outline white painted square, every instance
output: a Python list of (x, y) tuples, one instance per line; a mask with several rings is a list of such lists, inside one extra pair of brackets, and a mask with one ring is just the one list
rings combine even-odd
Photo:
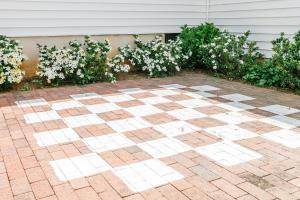
[(35, 123), (48, 121), (61, 119), (61, 118), (57, 113), (56, 111), (47, 111), (45, 112), (41, 112), (25, 114), (24, 117), (26, 123), (29, 124)]
[(125, 94), (120, 94), (122, 95), (117, 95), (105, 96), (102, 98), (110, 102), (114, 103), (128, 101), (134, 100), (135, 98), (129, 95)]
[(162, 113), (163, 111), (151, 105), (140, 105), (142, 106), (137, 106), (128, 108), (126, 109), (127, 111), (135, 116), (140, 117), (144, 116), (151, 115), (159, 113)]
[(280, 105), (269, 105), (271, 106), (261, 107), (260, 109), (270, 112), (280, 115), (286, 115), (293, 114), (299, 112), (300, 112), (300, 110), (284, 106)]
[(184, 109), (173, 110), (168, 112), (166, 112), (170, 115), (180, 120), (184, 120), (197, 119), (202, 118), (208, 116), (195, 110), (190, 108), (186, 108)]
[(255, 119), (244, 114), (236, 112), (229, 112), (227, 113), (223, 113), (212, 115), (210, 117), (221, 121), (230, 124), (239, 124), (245, 122), (247, 122), (255, 120)]
[(253, 151), (234, 143), (229, 141), (222, 141), (224, 142), (220, 142), (202, 147), (196, 148), (196, 151), (201, 154), (211, 159), (216, 161), (221, 164), (225, 166), (231, 166), (246, 162), (253, 160), (258, 159), (262, 157), (263, 156)]
[(278, 115), (267, 118), (259, 119), (261, 121), (281, 128), (288, 129), (299, 127), (300, 127), (300, 120), (299, 120), (292, 118), (284, 116)]
[(141, 149), (149, 154), (155, 158), (161, 158), (168, 157), (174, 155), (191, 150), (192, 148), (183, 143), (176, 139), (170, 138), (161, 138), (161, 139), (149, 141), (149, 142), (142, 143), (138, 144), (138, 147), (142, 148)]
[(34, 134), (35, 139), (36, 139), (39, 146), (43, 147), (57, 144), (61, 144), (71, 142), (73, 141), (80, 140), (80, 138), (76, 132), (72, 129), (68, 128), (65, 129), (53, 130), (45, 132), (42, 132)]
[(193, 86), (189, 88), (196, 90), (203, 92), (206, 92), (220, 90), (220, 89), (213, 86), (207, 85), (203, 85), (201, 86)]
[(187, 87), (179, 84), (169, 84), (167, 85), (163, 85), (159, 86), (167, 89), (180, 89), (185, 88)]
[(192, 100), (187, 100), (179, 101), (175, 102), (187, 108), (192, 108), (203, 107), (210, 106), (213, 104), (208, 101), (201, 99), (190, 99)]
[(161, 124), (154, 126), (154, 129), (158, 131), (167, 136), (172, 137), (189, 133), (192, 133), (201, 130), (200, 128), (190, 124), (184, 121), (175, 121), (173, 122)]
[(289, 130), (279, 130), (281, 131), (270, 132), (272, 133), (263, 134), (262, 137), (266, 139), (285, 146), (291, 148), (299, 148), (300, 146), (300, 134), (297, 133)]
[(103, 113), (112, 111), (119, 110), (122, 108), (114, 103), (104, 103), (102, 104), (91, 105), (85, 106), (90, 112), (91, 112), (95, 114)]
[(51, 107), (53, 110), (61, 110), (75, 108), (81, 107), (83, 106), (80, 102), (71, 100), (72, 101), (68, 101), (55, 103), (52, 104)]
[(41, 98), (42, 99), (38, 99), (26, 100), (18, 101), (14, 102), (18, 105), (19, 108), (34, 107), (37, 106), (41, 106), (48, 105), (47, 101), (45, 99)]
[(113, 172), (134, 192), (141, 192), (153, 188), (178, 180), (182, 179), (185, 177), (162, 162), (153, 158), (152, 160), (148, 160), (143, 162), (130, 164), (125, 166), (114, 168)]
[(193, 92), (198, 95), (199, 95), (204, 98), (208, 98), (217, 97), (217, 95), (206, 92), (198, 91), (197, 92)]
[(101, 96), (95, 93), (85, 93), (81, 94), (77, 94), (71, 95), (69, 96), (75, 100), (84, 100), (89, 99), (100, 98)]
[(120, 133), (130, 131), (134, 131), (134, 130), (146, 128), (151, 126), (151, 124), (150, 124), (144, 120), (138, 117), (134, 118), (129, 118), (120, 120), (112, 121), (107, 122), (108, 125), (114, 130), (118, 133)]
[(233, 141), (246, 139), (260, 136), (255, 133), (249, 131), (238, 127), (233, 125), (228, 125), (226, 126), (220, 126), (204, 129), (207, 133), (214, 135), (225, 140)]
[(157, 89), (149, 92), (158, 96), (167, 96), (176, 95), (180, 94), (180, 93), (173, 90), (161, 89)]
[(94, 152), (100, 153), (102, 152), (109, 151), (126, 147), (135, 145), (135, 143), (130, 140), (125, 136), (121, 134), (117, 133), (115, 134), (111, 134), (102, 136), (85, 138), (84, 137), (83, 141), (88, 147), (88, 148)]
[(240, 94), (239, 94), (235, 93), (237, 94), (232, 94), (220, 96), (225, 99), (227, 99), (233, 101), (240, 102), (238, 101), (243, 101), (254, 100), (255, 98), (247, 96)]
[(183, 94), (193, 98), (196, 99), (198, 99), (207, 98), (202, 95), (195, 92), (184, 92)]
[(217, 106), (225, 109), (228, 110), (237, 112), (247, 110), (253, 109), (256, 107), (253, 107), (253, 106), (238, 102), (228, 102), (230, 103), (225, 103), (217, 104)]
[(76, 127), (86, 126), (90, 125), (101, 124), (105, 122), (95, 114), (89, 114), (87, 115), (83, 115), (71, 117), (68, 117), (63, 119), (64, 121), (68, 126), (69, 127), (73, 128)]
[(119, 92), (127, 94), (135, 94), (144, 92), (146, 91), (140, 88), (126, 88), (128, 89), (124, 89), (118, 90)]
[(147, 97), (149, 98), (140, 99), (138, 99), (146, 104), (150, 104), (154, 105), (157, 104), (168, 103), (172, 102), (172, 101), (163, 97)]
[(99, 156), (95, 153), (90, 153), (92, 154), (88, 154), (80, 156), (63, 159), (60, 160), (50, 161), (50, 164), (53, 168), (56, 175), (59, 179), (60, 181), (64, 181), (71, 180), (84, 177), (89, 176), (106, 171), (111, 169), (111, 167)]

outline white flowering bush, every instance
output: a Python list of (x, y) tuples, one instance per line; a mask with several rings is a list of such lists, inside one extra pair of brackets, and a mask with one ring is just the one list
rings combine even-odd
[(119, 54), (113, 57), (108, 63), (108, 65), (111, 69), (112, 73), (116, 74), (117, 73), (128, 73), (130, 71), (130, 67), (126, 62), (125, 56), (124, 56), (123, 53)]
[(206, 46), (208, 52), (208, 56), (205, 63), (209, 68), (218, 73), (227, 77), (232, 78), (239, 78), (244, 68), (257, 63), (262, 56), (259, 52), (255, 42), (249, 42), (248, 39), (250, 32), (247, 32), (240, 36), (233, 35), (227, 32), (223, 32), (220, 36), (214, 38), (211, 43)]
[(146, 72), (149, 77), (163, 77), (168, 76), (175, 75), (176, 72), (180, 71), (181, 67), (186, 61), (188, 59), (189, 55), (183, 53), (182, 48), (182, 44), (180, 39), (166, 43), (163, 42), (163, 38), (158, 35), (155, 39), (149, 42), (142, 42), (137, 36), (135, 40), (136, 47), (132, 48), (130, 45), (120, 48), (119, 47), (120, 54), (113, 58), (109, 65), (112, 69), (112, 71), (123, 71), (127, 72), (129, 70), (129, 66), (125, 62), (127, 59), (131, 65), (140, 70)]
[(93, 41), (90, 37), (86, 37), (83, 44), (76, 41), (70, 42), (68, 47), (59, 48), (55, 46), (49, 48), (48, 46), (44, 45), (38, 45), (39, 49), (39, 62), (37, 75), (44, 80), (49, 84), (60, 84), (64, 82), (70, 82), (74, 83), (85, 84), (94, 82), (99, 81), (109, 81), (111, 82), (115, 81), (113, 74), (109, 72), (108, 67), (106, 63), (108, 54), (111, 49), (108, 41), (103, 42)]
[(14, 84), (17, 84), (21, 82), (25, 73), (26, 72), (22, 71), (20, 67), (22, 63), (26, 58), (23, 54), (23, 49), (16, 40), (10, 39), (5, 36), (0, 36), (0, 89), (2, 89), (10, 87)]

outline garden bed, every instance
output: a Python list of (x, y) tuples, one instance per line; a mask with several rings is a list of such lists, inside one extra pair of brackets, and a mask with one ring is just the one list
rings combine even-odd
[(17, 41), (4, 36), (0, 36), (0, 80), (1, 90), (16, 88), (24, 91), (38, 87), (49, 87), (76, 84), (82, 85), (99, 82), (109, 82), (113, 83), (118, 80), (126, 80), (128, 75), (134, 69), (150, 78), (164, 77), (177, 75), (182, 70), (199, 70), (215, 76), (232, 80), (240, 80), (263, 87), (273, 87), (286, 89), (298, 93), (300, 89), (299, 71), (300, 67), (300, 32), (295, 35), (294, 39), (289, 39), (282, 33), (280, 37), (272, 42), (273, 46), (273, 56), (268, 60), (260, 51), (255, 42), (249, 40), (250, 31), (240, 35), (233, 34), (226, 31), (222, 31), (212, 24), (208, 23), (193, 27), (184, 26), (179, 36), (174, 40), (165, 43), (162, 37), (158, 36), (151, 41), (147, 42), (142, 41), (135, 35), (135, 46), (128, 45), (119, 48), (119, 53), (111, 58), (108, 57), (111, 47), (109, 41), (94, 41), (91, 37), (86, 36), (84, 42), (70, 41), (68, 46), (61, 48), (54, 46), (38, 45), (40, 54), (37, 75), (33, 80), (28, 80), (23, 84), (13, 87), (22, 81), (24, 74), (20, 67), (26, 56), (22, 53), (22, 48)]

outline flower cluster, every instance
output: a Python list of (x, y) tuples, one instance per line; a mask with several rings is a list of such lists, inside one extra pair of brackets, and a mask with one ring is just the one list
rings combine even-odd
[(125, 64), (125, 57), (121, 54), (119, 54), (115, 56), (108, 62), (108, 66), (112, 69), (110, 70), (114, 73), (119, 73), (123, 72), (128, 73), (130, 70), (130, 66), (127, 64)]
[(161, 77), (173, 75), (181, 69), (181, 65), (188, 59), (189, 55), (184, 54), (181, 45), (180, 39), (166, 43), (163, 42), (163, 38), (158, 35), (155, 39), (149, 42), (142, 42), (137, 36), (135, 40), (136, 47), (132, 48), (129, 45), (125, 47), (119, 49), (120, 54), (114, 57), (110, 65), (113, 71), (118, 71), (122, 70), (126, 71), (129, 69), (129, 65), (124, 64), (125, 60), (129, 61), (131, 65), (142, 71), (146, 72), (148, 76), (153, 77)]
[(0, 35), (0, 84), (1, 88), (4, 87), (8, 87), (15, 83), (20, 83), (25, 73), (26, 72), (22, 71), (20, 67), (22, 63), (26, 58), (23, 54), (23, 48), (19, 45), (18, 41), (11, 39), (8, 38)]
[(77, 41), (73, 41), (69, 43), (69, 47), (57, 48), (56, 46), (52, 47), (38, 45), (40, 54), (39, 58), (40, 62), (38, 66), (38, 70), (37, 75), (48, 83), (55, 83), (57, 84), (64, 81), (70, 81), (76, 83), (84, 84), (101, 80), (102, 81), (115, 81), (114, 76), (110, 73), (106, 64), (107, 60), (107, 55), (111, 49), (108, 41), (103, 42), (93, 41), (90, 37), (86, 37), (83, 44)]
[(221, 74), (225, 75), (230, 78), (235, 78), (239, 77), (241, 72), (245, 66), (248, 66), (255, 63), (258, 59), (263, 56), (258, 52), (258, 48), (256, 47), (256, 43), (252, 42), (248, 42), (248, 39), (250, 32), (247, 32), (240, 36), (236, 36), (225, 31), (219, 36), (214, 38), (210, 44), (204, 45), (208, 52), (208, 56), (205, 63), (209, 68)]
[(49, 84), (54, 81), (67, 79), (68, 77), (76, 75), (83, 78), (82, 72), (84, 67), (85, 59), (85, 52), (81, 48), (78, 42), (74, 41), (69, 43), (70, 47), (69, 48), (63, 47), (65, 48), (58, 48), (55, 46), (50, 48), (45, 45), (38, 45), (39, 49), (39, 62), (37, 75), (42, 78), (46, 79)]

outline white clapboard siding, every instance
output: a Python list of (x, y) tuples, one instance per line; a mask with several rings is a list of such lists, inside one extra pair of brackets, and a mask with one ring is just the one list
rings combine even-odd
[(270, 42), (279, 36), (280, 32), (285, 32), (288, 37), (292, 37), (300, 28), (300, 0), (0, 0), (0, 34), (17, 37), (32, 36), (51, 36), (72, 35), (135, 34), (160, 33), (170, 33), (179, 32), (182, 25), (187, 24), (193, 26), (204, 22), (208, 19), (222, 29), (226, 29), (233, 33), (240, 34), (248, 30), (252, 32), (250, 40), (257, 41), (262, 51), (270, 55), (272, 46)]
[(196, 25), (205, 21), (207, 16), (207, 8), (206, 0), (113, 0), (0, 0), (0, 34), (17, 37), (32, 36), (49, 36), (72, 35), (84, 35), (89, 34), (94, 35), (111, 34), (135, 34), (158, 33), (168, 33), (179, 32), (181, 26), (185, 24), (192, 25)]
[(214, 23), (221, 28), (237, 34), (250, 30), (252, 34), (250, 40), (256, 41), (263, 52), (270, 56), (272, 53), (271, 49), (272, 49), (271, 41), (277, 38), (281, 32), (285, 32), (288, 37), (292, 37), (296, 32), (300, 30), (300, 0), (209, 0), (209, 21)]

